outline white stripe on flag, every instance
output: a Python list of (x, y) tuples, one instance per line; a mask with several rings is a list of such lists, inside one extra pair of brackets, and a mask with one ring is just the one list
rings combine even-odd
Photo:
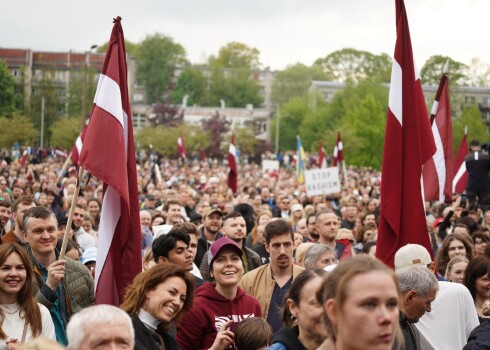
[(81, 138), (81, 136), (78, 136), (77, 140), (76, 138), (76, 142), (75, 144), (79, 155), (80, 155), (82, 150), (83, 144)]
[(431, 115), (436, 115), (438, 108), (439, 105), (439, 101), (435, 100), (434, 101), (431, 111)]
[(113, 187), (108, 186), (104, 194), (100, 218), (99, 229), (98, 234), (99, 232), (97, 255), (95, 290), (96, 290), (98, 282), (102, 269), (106, 262), (107, 258), (112, 242), (117, 224), (118, 224), (121, 214), (121, 198), (118, 192)]
[(455, 189), (458, 183), (459, 182), (466, 171), (466, 166), (464, 160), (457, 172), (453, 179), (452, 190), (453, 193), (457, 192), (455, 190)]
[(233, 155), (233, 157), (237, 158), (236, 157), (236, 147), (232, 144), (230, 142), (229, 149), (229, 153)]
[(395, 59), (393, 59), (391, 79), (389, 95), (389, 108), (395, 117), (399, 122), (401, 127), (403, 125), (402, 120), (403, 120), (402, 115), (402, 102), (403, 104), (402, 98), (403, 94), (402, 87), (402, 75), (403, 75), (401, 67)]
[(432, 126), (432, 130), (437, 149), (435, 154), (433, 155), (433, 159), (438, 178), (439, 190), (438, 198), (440, 202), (444, 202), (444, 191), (446, 176), (446, 169), (444, 153), (442, 141), (437, 124), (434, 122)]
[(94, 99), (94, 103), (101, 108), (105, 110), (117, 119), (120, 123), (123, 128), (126, 129), (127, 125), (124, 120), (124, 113), (122, 105), (120, 86), (112, 79), (104, 74), (100, 74), (99, 80), (96, 93)]

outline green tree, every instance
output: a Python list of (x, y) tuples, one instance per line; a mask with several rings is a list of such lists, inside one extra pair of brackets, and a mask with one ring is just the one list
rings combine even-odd
[(220, 48), (219, 52), (217, 57), (210, 57), (209, 61), (210, 65), (214, 66), (230, 68), (237, 69), (242, 69), (246, 68), (251, 69), (258, 68), (260, 64), (259, 58), (260, 52), (258, 49), (250, 47), (243, 43), (237, 42), (231, 42)]
[(152, 149), (160, 153), (165, 156), (172, 157), (178, 157), (177, 140), (179, 134), (183, 135), (188, 153), (207, 148), (210, 142), (210, 138), (207, 132), (196, 126), (190, 125), (180, 125), (182, 126), (168, 128), (163, 126), (145, 128), (138, 131), (135, 135), (135, 139), (139, 148), (150, 149), (151, 144)]
[[(68, 89), (68, 107), (67, 114), (70, 116), (79, 116), (78, 126), (80, 127), (80, 122), (82, 110), (84, 87), (84, 69), (80, 70), (71, 70), (70, 83)], [(90, 113), (92, 106), (97, 86), (97, 84), (94, 78), (97, 73), (94, 69), (88, 69), (87, 74), (87, 87), (86, 104), (85, 109), (86, 113)]]
[(50, 129), (51, 132), (50, 145), (59, 147), (62, 149), (70, 151), (73, 147), (77, 138), (81, 132), (80, 127), (80, 117), (70, 117), (68, 118), (62, 118), (57, 121), (52, 125)]
[(318, 144), (326, 130), (330, 130), (336, 126), (336, 121), (329, 118), (331, 106), (324, 101), (320, 101), (315, 107), (310, 109), (305, 115), (299, 128), (299, 134), (301, 138), (304, 149), (316, 153), (318, 149)]
[(322, 68), (318, 65), (314, 65), (310, 67), (300, 63), (296, 63), (296, 64), (289, 66), (285, 69), (276, 73), (272, 88), (272, 100), (277, 103), (282, 104), (296, 97), (305, 97), (312, 82), (314, 80), (331, 80), (333, 77), (323, 72)]
[(206, 79), (203, 74), (202, 70), (197, 67), (186, 67), (182, 72), (179, 77), (176, 86), (175, 90), (173, 91), (172, 98), (173, 102), (177, 104), (181, 104), (184, 96), (188, 96), (187, 106), (191, 106), (196, 104), (199, 105), (203, 105), (207, 100), (207, 93), (208, 95), (207, 87), (207, 83)]
[(15, 84), (14, 79), (8, 71), (6, 63), (2, 60), (0, 60), (0, 116), (9, 115), (15, 111), (16, 107)]
[(238, 149), (242, 155), (254, 155), (255, 153), (258, 142), (256, 138), (253, 130), (249, 128), (237, 128), (234, 130), (235, 134), (235, 142)]
[(172, 87), (170, 85), (176, 66), (187, 63), (185, 50), (183, 46), (177, 43), (170, 37), (158, 33), (147, 37), (141, 42), (137, 55), (138, 62), (137, 73), (137, 80), (145, 86), (148, 103), (163, 102), (167, 102), (169, 95), (169, 91)]
[[(126, 53), (132, 56), (136, 57), (138, 54), (139, 44), (135, 43), (132, 42), (126, 39), (125, 38), (125, 43)], [(96, 52), (99, 53), (105, 54), (107, 50), (108, 44), (108, 42), (105, 42), (104, 44), (97, 46)]]
[(478, 139), (482, 143), (486, 141), (489, 137), (487, 131), (489, 127), (485, 124), (478, 106), (475, 104), (465, 109), (460, 117), (455, 119), (453, 125), (453, 148), (454, 152), (457, 152), (459, 145), (464, 134), (465, 127), (467, 127), (468, 134), (468, 140)]
[(15, 115), (12, 118), (0, 117), (0, 130), (4, 130), (5, 132), (0, 133), (0, 147), (10, 149), (16, 142), (20, 145), (33, 145), (39, 136), (38, 132), (31, 121), (25, 116)]
[(476, 86), (481, 87), (490, 85), (490, 65), (481, 61), (479, 58), (476, 57), (472, 59), (468, 68), (468, 77), (470, 86)]
[(447, 61), (449, 61), (449, 83), (457, 85), (467, 85), (468, 81), (468, 66), (460, 62), (454, 60), (447, 56), (438, 55), (434, 55), (429, 58), (424, 64), (420, 72), (421, 80), (423, 84), (438, 86), (441, 76), (442, 76), (444, 67)]
[(389, 55), (386, 54), (376, 55), (369, 52), (349, 48), (345, 48), (334, 52), (323, 58), (318, 58), (314, 64), (320, 66), (328, 76), (332, 76), (334, 81), (347, 82), (347, 81), (358, 82), (367, 78), (381, 82), (390, 82), (392, 61)]
[[(312, 110), (306, 98), (296, 97), (285, 103), (280, 112), (279, 127), (279, 150), (287, 150), (296, 149), (296, 135), (298, 135), (300, 130), (300, 126), (308, 114), (312, 112)], [(271, 140), (275, 140), (276, 130), (276, 119), (271, 122)]]
[(350, 141), (344, 143), (345, 147), (344, 154), (349, 154), (349, 164), (353, 164), (359, 166), (369, 166), (380, 170), (382, 160), (386, 122), (386, 105), (382, 103), (372, 94), (367, 94), (360, 104), (347, 112), (342, 127), (343, 139)]

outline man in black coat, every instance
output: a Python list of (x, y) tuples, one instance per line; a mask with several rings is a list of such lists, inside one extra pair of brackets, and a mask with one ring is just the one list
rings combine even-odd
[(470, 209), (476, 209), (477, 200), (483, 212), (490, 209), (490, 156), (482, 151), (481, 147), (478, 140), (473, 140), (470, 144), (470, 153), (465, 158), (465, 162), (466, 168), (469, 174), (468, 182), (466, 187), (466, 191), (470, 205)]

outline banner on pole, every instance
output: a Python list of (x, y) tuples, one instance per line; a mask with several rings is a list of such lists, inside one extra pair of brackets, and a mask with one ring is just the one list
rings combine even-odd
[(305, 182), (306, 186), (307, 196), (312, 196), (328, 194), (337, 193), (341, 191), (341, 188), (339, 178), (339, 167), (330, 167), (319, 169), (305, 170)]
[(263, 160), (262, 163), (262, 172), (267, 173), (271, 171), (278, 171), (279, 169), (279, 161), (275, 160)]

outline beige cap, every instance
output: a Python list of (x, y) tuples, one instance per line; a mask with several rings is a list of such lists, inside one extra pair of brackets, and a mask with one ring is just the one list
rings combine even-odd
[(395, 271), (405, 267), (412, 266), (421, 265), (425, 266), (431, 264), (432, 260), (430, 255), (426, 248), (418, 244), (408, 244), (399, 249), (396, 253), (394, 259)]

